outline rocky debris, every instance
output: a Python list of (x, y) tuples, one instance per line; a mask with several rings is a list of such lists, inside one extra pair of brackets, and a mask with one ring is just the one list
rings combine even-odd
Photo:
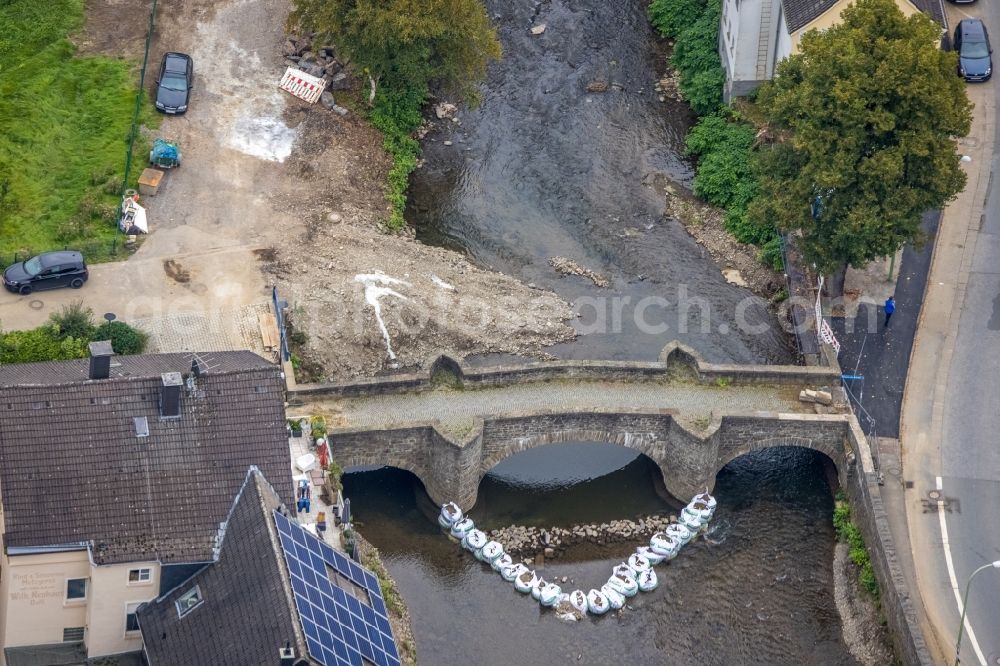
[(441, 102), (434, 107), (435, 116), (439, 119), (453, 119), (458, 109), (456, 105), (446, 102)]
[(760, 263), (758, 259), (759, 250), (755, 246), (739, 243), (724, 227), (724, 211), (696, 199), (689, 193), (668, 182), (662, 182), (657, 178), (653, 178), (646, 185), (664, 188), (666, 200), (665, 216), (681, 223), (696, 242), (703, 246), (719, 266), (724, 275), (729, 271), (737, 271), (745, 286), (760, 296), (770, 298), (784, 287), (784, 278), (780, 273)]
[(544, 33), (546, 29), (546, 24), (540, 24), (532, 27), (530, 31), (532, 35), (540, 35)]
[(742, 276), (739, 270), (730, 268), (721, 270), (724, 277), (728, 283), (743, 287), (747, 287), (748, 285)]
[(827, 406), (832, 405), (833, 401), (833, 396), (829, 391), (817, 390), (803, 389), (799, 395), (799, 399), (801, 402), (816, 403)]
[[(294, 311), (295, 330), (305, 333), (306, 341), (299, 355), (303, 371), (298, 381), (344, 381), (388, 371), (415, 370), (440, 350), (451, 350), (459, 356), (499, 352), (547, 360), (543, 347), (574, 338), (571, 306), (551, 292), (530, 288), (510, 276), (477, 268), (456, 252), (421, 244), (405, 233), (384, 233), (376, 226), (374, 217), (337, 201), (338, 222), (331, 220), (334, 208), (318, 211), (308, 221), (305, 236), (280, 239), (279, 260), (268, 269), (277, 278), (279, 289)], [(386, 342), (363, 284), (355, 280), (358, 275), (379, 275), (402, 281), (391, 288), (403, 298), (387, 295), (378, 299), (382, 318), (396, 358), (388, 358)], [(434, 278), (455, 288), (444, 289)]]
[(660, 101), (665, 101), (665, 99), (671, 99), (677, 101), (684, 100), (679, 88), (679, 76), (673, 69), (668, 69), (663, 76), (654, 87), (655, 91), (661, 94)]
[[(315, 47), (313, 43), (313, 35), (308, 35), (301, 36), (289, 35), (282, 46), (282, 53), (289, 65), (325, 81), (329, 90), (348, 90), (353, 86), (349, 76), (343, 71), (349, 60), (345, 58), (338, 60), (333, 46), (323, 46)], [(347, 110), (340, 106), (324, 104), (325, 107), (342, 115), (346, 114)]]
[(548, 261), (558, 273), (565, 275), (575, 275), (585, 277), (593, 281), (596, 286), (603, 288), (609, 287), (610, 283), (606, 277), (589, 269), (583, 267), (573, 260), (563, 257), (553, 257)]
[[(554, 527), (546, 529), (527, 526), (511, 526), (490, 531), (488, 535), (490, 539), (498, 541), (512, 558), (534, 562), (540, 559), (556, 559), (563, 555), (570, 547), (584, 543), (600, 545), (645, 542), (653, 534), (670, 524), (671, 517), (663, 515), (648, 515), (635, 520), (614, 520), (606, 523), (578, 525), (567, 528)], [(562, 582), (566, 583), (567, 579), (563, 577)]]
[(332, 110), (336, 106), (336, 102), (333, 94), (329, 91), (324, 91), (321, 95), (319, 99), (320, 104), (326, 108)]
[(607, 91), (609, 87), (608, 81), (600, 79), (597, 79), (592, 81), (587, 84), (586, 89), (589, 92), (595, 93), (599, 93)]

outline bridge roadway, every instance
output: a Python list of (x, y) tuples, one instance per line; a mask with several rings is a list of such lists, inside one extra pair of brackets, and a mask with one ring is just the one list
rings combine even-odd
[(460, 436), (469, 432), (483, 419), (527, 412), (574, 412), (590, 410), (613, 411), (651, 411), (667, 409), (674, 413), (674, 418), (689, 426), (703, 424), (702, 430), (716, 414), (742, 412), (815, 413), (811, 404), (798, 402), (798, 388), (793, 386), (720, 385), (657, 380), (637, 381), (579, 380), (567, 379), (460, 390), (442, 387), (431, 391), (311, 400), (310, 407), (314, 412), (326, 414), (330, 428), (379, 429), (437, 421), (444, 432)]

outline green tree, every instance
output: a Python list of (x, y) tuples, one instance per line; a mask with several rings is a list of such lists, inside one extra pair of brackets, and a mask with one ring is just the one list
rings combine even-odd
[(423, 102), (433, 82), (468, 96), (485, 73), (488, 62), (500, 58), (501, 48), (481, 0), (295, 0), (290, 22), (326, 36), (368, 73), (374, 87), (380, 85), (395, 93)]
[(901, 245), (921, 238), (919, 225), (922, 212), (943, 205), (964, 188), (966, 174), (960, 169), (955, 138), (969, 133), (972, 111), (962, 82), (956, 75), (956, 54), (939, 50), (940, 27), (921, 12), (905, 18), (893, 0), (859, 0), (843, 12), (841, 23), (823, 32), (810, 31), (802, 38), (801, 51), (780, 63), (774, 80), (762, 86), (756, 99), (776, 140), (756, 152), (755, 166), (760, 190), (750, 207), (750, 218), (760, 225), (776, 224), (780, 229), (801, 231), (803, 252), (822, 272), (837, 272), (847, 265), (862, 266), (873, 259), (893, 254)]

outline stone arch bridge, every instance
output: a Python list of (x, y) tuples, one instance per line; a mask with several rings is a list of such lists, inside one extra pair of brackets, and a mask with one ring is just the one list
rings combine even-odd
[(452, 500), (468, 511), (475, 503), (481, 478), (495, 465), (518, 452), (558, 441), (596, 441), (624, 446), (645, 454), (659, 466), (667, 492), (683, 500), (707, 487), (712, 489), (717, 472), (734, 458), (752, 451), (777, 446), (800, 446), (824, 452), (834, 462), (843, 483), (857, 452), (849, 442), (853, 418), (835, 407), (819, 415), (813, 405), (797, 400), (800, 389), (839, 385), (839, 368), (821, 367), (707, 364), (692, 350), (675, 342), (666, 346), (657, 362), (562, 361), (473, 369), (447, 355), (436, 357), (424, 374), (399, 375), (347, 384), (303, 385), (289, 391), (290, 403), (327, 416), (332, 458), (345, 468), (363, 465), (387, 465), (409, 470), (421, 479), (430, 497), (439, 503)]

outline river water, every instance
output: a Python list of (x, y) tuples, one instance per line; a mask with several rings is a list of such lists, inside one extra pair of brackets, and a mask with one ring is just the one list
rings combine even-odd
[[(664, 57), (649, 28), (643, 2), (583, 0), (487, 0), (504, 49), (504, 60), (491, 68), (477, 109), (462, 109), (458, 123), (444, 122), (423, 141), (424, 165), (412, 175), (407, 218), (423, 241), (465, 251), (477, 262), (554, 291), (577, 307), (581, 335), (576, 341), (548, 349), (560, 357), (581, 358), (653, 359), (666, 342), (676, 338), (696, 348), (708, 360), (727, 362), (792, 362), (786, 337), (762, 301), (747, 290), (728, 284), (703, 248), (694, 242), (679, 223), (664, 218), (664, 183), (688, 184), (692, 176), (691, 166), (682, 156), (684, 134), (693, 119), (683, 102), (660, 102), (654, 89)], [(611, 288), (600, 289), (585, 277), (557, 275), (548, 260), (564, 256), (611, 279)], [(598, 80), (609, 85), (605, 93), (589, 93), (586, 86)], [(531, 26), (546, 24), (543, 35), (530, 35)]]
[[(810, 450), (787, 448), (754, 453), (735, 460), (719, 474), (716, 489), (719, 505), (710, 538), (692, 543), (669, 565), (658, 565), (659, 589), (633, 598), (621, 617), (588, 618), (576, 624), (565, 624), (448, 539), (436, 525), (435, 512), (418, 481), (408, 472), (387, 468), (343, 476), (362, 533), (377, 546), (410, 609), (420, 663), (435, 666), (467, 664), (769, 664), (855, 664), (843, 642), (840, 621), (832, 598), (832, 497), (824, 475), (824, 456)], [(546, 446), (517, 455), (501, 463), (483, 480), (472, 518), (485, 529), (514, 524), (561, 526), (676, 511), (656, 494), (652, 476), (659, 472), (649, 458), (612, 445), (575, 443)], [(565, 559), (547, 562), (541, 572), (545, 578), (568, 576), (564, 589), (598, 587), (631, 551), (627, 545), (580, 546)]]

